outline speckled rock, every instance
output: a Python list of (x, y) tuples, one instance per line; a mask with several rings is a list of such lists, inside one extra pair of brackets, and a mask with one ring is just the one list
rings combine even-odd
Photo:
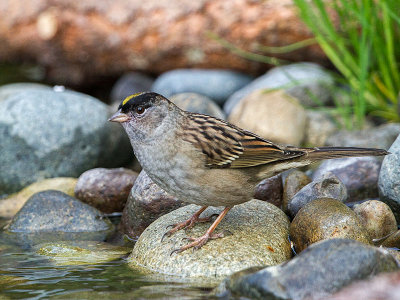
[(57, 190), (65, 193), (70, 196), (74, 196), (74, 190), (78, 179), (74, 178), (61, 177), (57, 178), (46, 179), (32, 184), (26, 187), (18, 193), (11, 195), (8, 198), (0, 200), (0, 217), (5, 218), (12, 218), (23, 206), (30, 197), (34, 194), (42, 191), (49, 190)]
[(295, 195), (298, 192), (305, 186), (311, 182), (311, 178), (303, 172), (295, 169), (290, 171), (286, 177), (283, 189), (283, 197), (282, 207), (283, 211), (287, 213), (288, 211), (288, 205), (291, 200)]
[[(139, 267), (156, 272), (184, 277), (205, 277), (215, 280), (219, 280), (223, 277), (248, 267), (267, 265), (275, 265), (283, 262), (290, 258), (291, 252), (288, 237), (288, 220), (284, 213), (273, 205), (259, 200), (253, 200), (233, 207), (216, 229), (216, 232), (229, 231), (231, 234), (222, 238), (210, 241), (201, 248), (194, 252), (190, 250), (170, 256), (170, 252), (188, 242), (181, 239), (186, 236), (199, 236), (204, 234), (210, 224), (201, 223), (186, 232), (182, 229), (161, 243), (161, 238), (165, 232), (166, 225), (182, 221), (188, 218), (201, 207), (194, 205), (189, 205), (163, 216), (149, 226), (140, 237), (128, 261), (130, 266), (135, 268)], [(204, 216), (220, 212), (222, 208), (209, 208), (204, 212)]]
[(386, 238), (382, 240), (377, 241), (376, 244), (385, 247), (392, 248), (396, 248), (400, 249), (400, 230), (397, 230), (397, 231), (392, 234), (391, 234)]
[(145, 229), (148, 226), (159, 217), (185, 205), (182, 201), (168, 194), (154, 183), (148, 176), (144, 170), (142, 170), (136, 180), (133, 187), (130, 192), (127, 202), (123, 211), (120, 227), (120, 230), (135, 240)]
[(128, 96), (136, 93), (150, 91), (152, 86), (154, 82), (154, 79), (142, 73), (136, 72), (129, 72), (120, 77), (116, 82), (112, 88), (110, 96), (112, 103), (119, 103)]
[[(244, 297), (244, 299), (285, 299), (306, 300), (326, 299), (329, 295), (354, 282), (384, 272), (390, 272), (398, 269), (395, 259), (386, 251), (354, 241), (345, 239), (333, 239), (314, 244), (287, 263), (258, 270), (246, 270), (233, 275), (222, 283), (216, 292), (225, 299)], [(365, 299), (362, 297), (351, 297), (346, 299)]]
[(346, 187), (348, 194), (347, 202), (356, 201), (371, 198), (378, 198), (378, 181), (381, 162), (377, 157), (351, 157), (350, 158), (346, 158), (330, 160), (324, 160), (313, 174), (313, 178), (316, 178), (327, 172), (331, 172), (337, 176)]
[(193, 93), (181, 93), (173, 95), (169, 98), (172, 102), (182, 109), (186, 111), (204, 114), (213, 116), (220, 119), (224, 119), (225, 118), (224, 114), (217, 104), (216, 104), (209, 98), (205, 96), (199, 94)]
[(283, 189), (282, 178), (281, 174), (277, 175), (263, 180), (257, 185), (254, 197), (256, 199), (266, 201), (280, 208), (282, 204)]
[(394, 214), (398, 223), (400, 221), (400, 159), (400, 134), (388, 151), (392, 154), (386, 156), (383, 161), (380, 172), (378, 184), (380, 199), (389, 205)]
[(32, 90), (17, 92), (1, 101), (0, 110), (0, 195), (14, 192), (33, 182), (46, 178), (66, 176), (67, 177), (77, 177), (84, 171), (100, 165), (106, 167), (117, 166), (131, 159), (132, 154), (129, 150), (129, 141), (122, 129), (118, 126), (106, 121), (109, 115), (107, 106), (96, 99), (87, 95), (70, 91), (58, 92), (47, 90)]
[(22, 91), (35, 90), (41, 90), (50, 91), (54, 89), (50, 86), (48, 86), (43, 84), (24, 82), (20, 82), (22, 83), (13, 83), (0, 86), (0, 101), (1, 101), (16, 93), (18, 93)]
[(332, 198), (342, 202), (345, 202), (347, 198), (347, 193), (346, 188), (342, 182), (331, 172), (326, 172), (320, 177), (315, 179), (300, 190), (296, 193), (288, 203), (288, 211), (289, 215), (293, 218), (298, 212), (298, 211), (308, 203), (320, 198)]
[(7, 230), (10, 232), (77, 232), (102, 231), (109, 230), (111, 226), (110, 222), (96, 209), (60, 191), (49, 190), (34, 194), (14, 217)]
[(327, 146), (337, 146), (356, 147), (379, 148), (384, 149), (388, 149), (392, 144), (400, 132), (400, 123), (391, 123), (387, 124), (384, 124), (374, 128), (370, 128), (363, 130), (353, 131), (349, 131), (343, 130), (333, 134), (327, 138), (326, 143)]
[(304, 108), (299, 104), (298, 100), (289, 95), (284, 90), (276, 90), (272, 91), (264, 90), (257, 90), (248, 95), (234, 108), (229, 116), (228, 121), (239, 127), (250, 131), (275, 142), (286, 144), (299, 145), (303, 139), (306, 120), (306, 114)]
[(251, 82), (253, 78), (247, 75), (229, 70), (194, 69), (176, 69), (162, 74), (157, 78), (152, 87), (152, 91), (159, 93), (167, 97), (179, 93), (191, 92), (201, 94), (206, 96), (221, 104), (232, 94), (239, 89)]
[(370, 200), (359, 204), (358, 204), (353, 207), (353, 211), (357, 214), (362, 224), (369, 234), (370, 240), (375, 239), (380, 239), (398, 230), (396, 220), (393, 213), (387, 204), (381, 201), (374, 200)]
[(308, 146), (321, 146), (325, 145), (326, 139), (330, 136), (336, 131), (339, 130), (337, 126), (327, 113), (319, 111), (311, 110), (307, 110), (307, 121), (305, 129), (304, 145), (305, 144)]
[(298, 213), (290, 225), (290, 235), (297, 252), (302, 251), (310, 245), (322, 240), (336, 238), (342, 238), (353, 239), (368, 244), (370, 243), (367, 231), (361, 223), (356, 214), (344, 204), (335, 199), (325, 198), (320, 198), (313, 201), (304, 206)]
[(136, 172), (123, 168), (110, 169), (100, 168), (85, 171), (79, 178), (75, 190), (75, 197), (84, 202), (106, 213), (118, 212), (122, 212), (131, 189), (138, 175)]
[(261, 89), (285, 89), (287, 93), (300, 100), (301, 103), (307, 106), (316, 106), (315, 98), (323, 104), (327, 104), (330, 99), (334, 81), (331, 75), (320, 66), (312, 63), (295, 63), (290, 65), (275, 67), (262, 76), (259, 77), (247, 85), (230, 96), (224, 106), (224, 110), (227, 115), (231, 113), (236, 105), (244, 98), (256, 90)]
[(103, 242), (93, 241), (61, 241), (59, 242), (47, 243), (36, 245), (34, 248), (37, 254), (42, 255), (47, 257), (57, 265), (80, 265), (104, 263), (115, 260), (129, 253), (131, 250), (130, 248), (115, 246)]

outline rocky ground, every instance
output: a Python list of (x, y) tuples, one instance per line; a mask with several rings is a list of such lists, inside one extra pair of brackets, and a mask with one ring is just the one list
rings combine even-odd
[[(0, 217), (10, 220), (3, 231), (18, 236), (22, 247), (33, 247), (39, 254), (54, 260), (56, 264), (77, 264), (109, 261), (130, 254), (126, 262), (131, 268), (151, 273), (209, 281), (215, 287), (214, 294), (222, 297), (239, 296), (252, 298), (313, 299), (327, 298), (340, 299), (378, 292), (380, 281), (387, 287), (384, 292), (389, 295), (395, 294), (398, 279), (400, 236), (398, 225), (400, 218), (400, 124), (371, 124), (366, 129), (350, 132), (343, 130), (328, 114), (316, 109), (321, 105), (329, 106), (337, 88), (330, 73), (320, 66), (312, 63), (299, 63), (275, 68), (256, 78), (235, 71), (208, 69), (179, 69), (163, 73), (155, 80), (143, 74), (132, 73), (122, 76), (113, 87), (108, 105), (88, 95), (61, 88), (29, 83), (8, 84), (0, 87)], [(169, 195), (153, 182), (135, 161), (129, 142), (121, 127), (106, 121), (125, 96), (148, 89), (163, 94), (185, 110), (216, 116), (273, 141), (284, 144), (315, 146), (333, 145), (385, 148), (391, 153), (384, 158), (366, 157), (329, 160), (305, 169), (288, 171), (259, 183), (253, 200), (233, 208), (219, 226), (216, 232), (230, 232), (224, 238), (211, 241), (199, 250), (170, 255), (171, 251), (183, 245), (185, 236), (199, 236), (210, 224), (204, 224), (182, 231), (161, 241), (166, 226), (188, 218), (197, 208)], [(203, 215), (219, 213), (222, 208), (208, 208)], [(120, 222), (111, 222), (109, 217), (119, 216)]]

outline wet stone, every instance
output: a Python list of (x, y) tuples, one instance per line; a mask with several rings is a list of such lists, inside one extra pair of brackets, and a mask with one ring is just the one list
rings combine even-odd
[(282, 204), (282, 195), (283, 191), (282, 178), (281, 174), (278, 174), (278, 175), (265, 179), (262, 181), (257, 185), (255, 193), (254, 198), (259, 200), (266, 201), (280, 208)]

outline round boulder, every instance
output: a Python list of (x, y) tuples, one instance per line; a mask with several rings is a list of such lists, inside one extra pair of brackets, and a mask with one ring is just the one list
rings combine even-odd
[[(212, 240), (196, 251), (188, 250), (178, 254), (171, 255), (171, 252), (187, 243), (183, 238), (187, 236), (197, 237), (203, 235), (211, 224), (203, 223), (197, 224), (189, 230), (180, 230), (162, 242), (161, 239), (166, 230), (166, 226), (172, 224), (183, 221), (188, 218), (201, 207), (192, 205), (181, 208), (163, 216), (149, 226), (141, 235), (128, 261), (130, 265), (135, 268), (139, 267), (150, 271), (184, 277), (205, 277), (217, 280), (232, 273), (249, 267), (267, 265), (275, 265), (288, 260), (291, 256), (290, 244), (288, 238), (288, 231), (289, 223), (285, 214), (275, 206), (266, 202), (258, 200), (253, 200), (242, 204), (234, 206), (218, 226), (215, 232), (229, 232), (230, 234), (218, 239)], [(222, 208), (209, 208), (202, 214), (206, 216), (221, 212)]]

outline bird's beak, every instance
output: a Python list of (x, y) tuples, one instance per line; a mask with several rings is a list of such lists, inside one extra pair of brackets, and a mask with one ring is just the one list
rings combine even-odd
[(130, 120), (130, 117), (126, 114), (121, 112), (121, 110), (118, 110), (117, 112), (108, 119), (108, 121), (115, 122), (123, 123)]

